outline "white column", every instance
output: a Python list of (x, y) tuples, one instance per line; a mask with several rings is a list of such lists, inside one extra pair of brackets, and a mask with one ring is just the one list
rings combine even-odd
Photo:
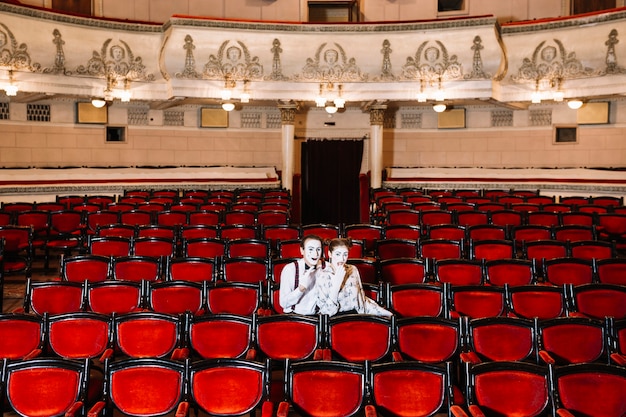
[(372, 188), (380, 188), (382, 184), (383, 154), (383, 124), (385, 111), (387, 107), (386, 105), (375, 105), (370, 108), (370, 152), (369, 156), (370, 166), (370, 177), (371, 181), (370, 186)]
[(295, 120), (295, 114), (297, 107), (295, 104), (282, 104), (278, 106), (281, 112), (281, 118), (282, 124), (281, 128), (282, 142), (282, 187), (291, 192), (293, 187), (294, 161), (294, 152), (295, 130), (294, 122)]

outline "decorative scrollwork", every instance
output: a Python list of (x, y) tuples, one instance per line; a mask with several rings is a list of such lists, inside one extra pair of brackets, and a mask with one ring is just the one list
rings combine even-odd
[(194, 53), (195, 46), (193, 42), (193, 38), (189, 35), (186, 35), (184, 39), (185, 43), (183, 47), (185, 50), (185, 62), (183, 71), (175, 74), (176, 78), (185, 78), (198, 79), (202, 78), (202, 74), (196, 71), (196, 67)]
[(301, 73), (293, 78), (309, 81), (326, 82), (349, 82), (366, 81), (368, 77), (362, 73), (356, 63), (356, 59), (352, 58), (348, 59), (344, 50), (338, 43), (334, 43), (334, 47), (327, 47), (327, 43), (322, 43), (318, 48), (313, 59), (308, 57)]
[(594, 72), (592, 68), (584, 67), (582, 63), (577, 59), (575, 52), (567, 52), (562, 42), (558, 39), (554, 39), (554, 45), (548, 44), (546, 46), (546, 41), (542, 41), (535, 49), (531, 57), (524, 58), (522, 64), (518, 70), (517, 75), (512, 75), (511, 80), (518, 82), (526, 82), (531, 81), (538, 82), (544, 80), (552, 81), (579, 78), (594, 75), (598, 75), (598, 71)]
[(153, 81), (155, 78), (153, 74), (146, 74), (146, 70), (141, 57), (135, 57), (131, 49), (127, 43), (121, 40), (116, 44), (110, 45), (113, 39), (107, 39), (103, 44), (99, 52), (94, 50), (92, 54), (92, 58), (84, 65), (79, 66), (76, 70), (77, 74), (93, 76), (105, 77), (117, 80), (121, 79)]
[(419, 47), (414, 57), (407, 57), (406, 62), (402, 69), (402, 78), (408, 80), (423, 80), (432, 85), (440, 81), (447, 80), (462, 79), (462, 66), (457, 60), (457, 55), (450, 56), (446, 47), (441, 41), (435, 41), (436, 45), (429, 45), (429, 41), (425, 41)]
[(31, 58), (28, 52), (28, 46), (24, 43), (19, 44), (13, 34), (5, 24), (0, 23), (0, 67), (10, 68), (16, 70), (29, 70), (33, 72), (39, 72), (41, 67), (39, 63), (31, 63)]
[(252, 57), (246, 45), (242, 41), (237, 41), (236, 44), (229, 41), (224, 41), (221, 45), (216, 55), (210, 55), (209, 60), (204, 66), (203, 77), (210, 79), (252, 80), (258, 80), (262, 78), (263, 74), (263, 67), (259, 62), (259, 57)]

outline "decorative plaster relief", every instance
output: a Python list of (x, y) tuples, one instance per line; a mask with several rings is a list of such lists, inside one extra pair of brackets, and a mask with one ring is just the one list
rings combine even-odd
[(40, 64), (36, 63), (32, 63), (31, 58), (28, 51), (28, 47), (26, 43), (19, 43), (14, 35), (8, 27), (4, 24), (0, 22), (0, 66), (11, 69), (22, 70), (28, 70), (34, 72), (40, 71)]
[(76, 74), (105, 77), (110, 76), (117, 79), (153, 81), (155, 78), (153, 74), (146, 74), (146, 68), (142, 62), (142, 57), (134, 55), (129, 45), (121, 39), (118, 44), (110, 45), (113, 40), (109, 38), (103, 44), (99, 52), (94, 50), (91, 58), (86, 65), (81, 65), (76, 68)]
[(293, 79), (298, 79), (307, 81), (330, 82), (349, 82), (366, 81), (368, 77), (366, 74), (362, 74), (358, 66), (354, 57), (348, 59), (346, 54), (343, 48), (340, 44), (335, 42), (334, 47), (330, 46), (326, 43), (322, 43), (317, 49), (313, 58), (308, 57), (300, 75), (295, 75)]

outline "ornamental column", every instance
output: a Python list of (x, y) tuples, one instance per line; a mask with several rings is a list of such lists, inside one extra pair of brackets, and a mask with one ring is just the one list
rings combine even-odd
[(295, 125), (295, 115), (297, 107), (296, 104), (291, 103), (287, 104), (282, 104), (278, 105), (281, 112), (282, 157), (282, 187), (291, 192), (293, 191), (294, 157)]
[(371, 182), (370, 187), (375, 189), (382, 186), (383, 152), (382, 146), (383, 142), (383, 124), (385, 112), (387, 105), (381, 105), (373, 105), (370, 109), (370, 128), (369, 165)]

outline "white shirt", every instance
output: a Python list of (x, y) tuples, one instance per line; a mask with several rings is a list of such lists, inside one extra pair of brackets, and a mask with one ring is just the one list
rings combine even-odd
[(306, 270), (304, 259), (297, 259), (299, 276), (299, 286), (304, 286), (307, 288), (303, 293), (295, 284), (296, 267), (294, 263), (290, 263), (285, 266), (281, 272), (280, 280), (279, 301), (282, 308), (285, 313), (294, 313), (308, 315), (316, 314), (315, 277), (315, 269)]

